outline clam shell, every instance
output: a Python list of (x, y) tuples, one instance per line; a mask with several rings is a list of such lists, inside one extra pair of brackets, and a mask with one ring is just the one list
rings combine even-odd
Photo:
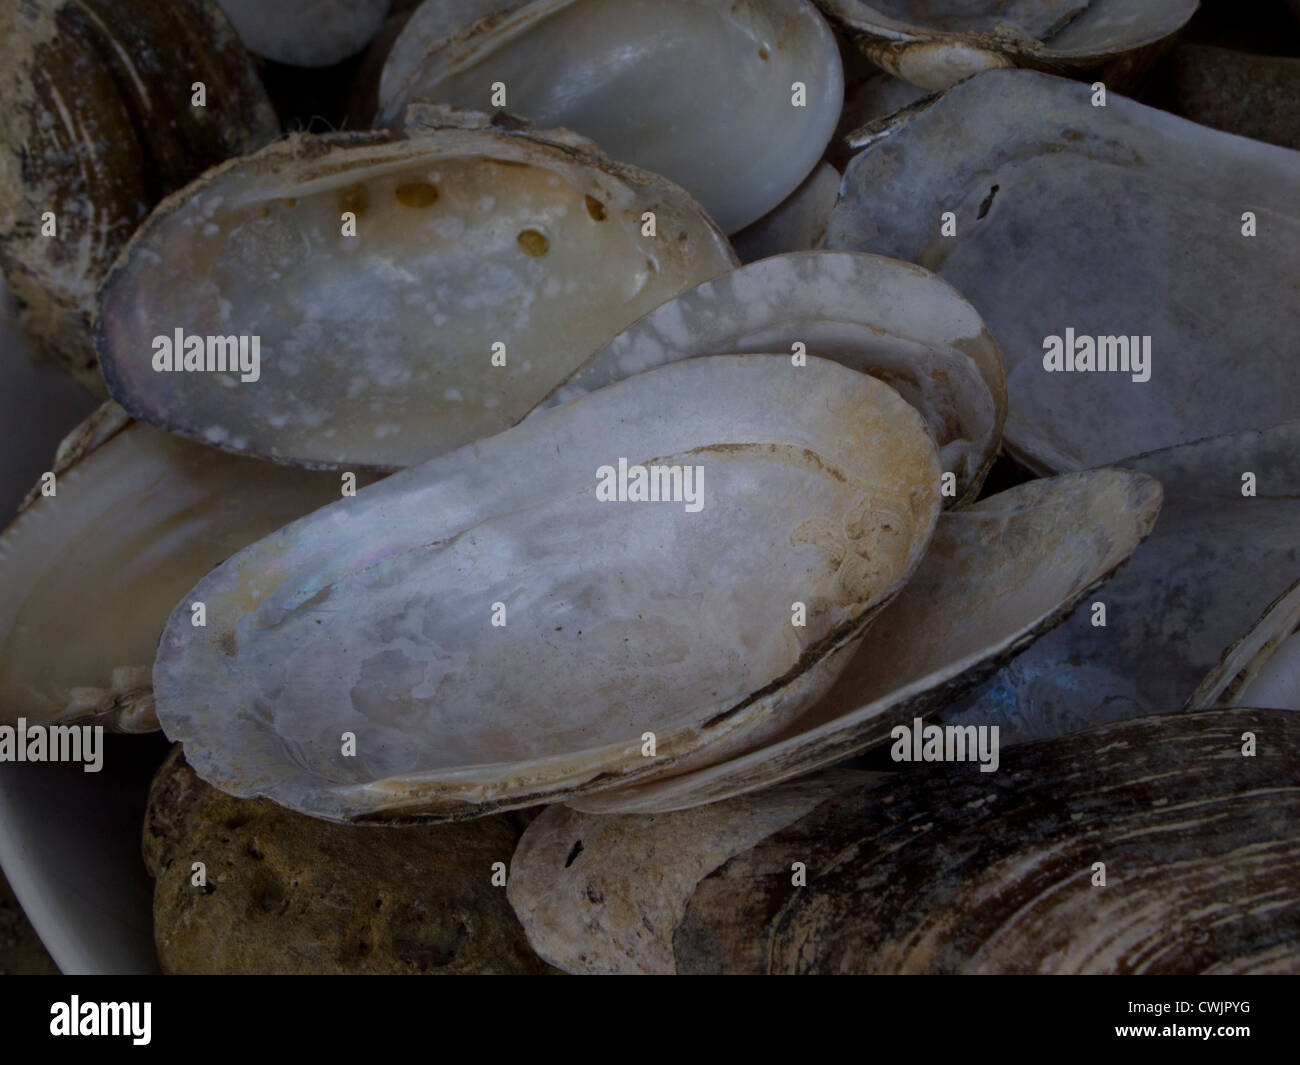
[[(1105, 107), (1093, 107), (1090, 86), (1027, 71), (994, 71), (960, 84), (928, 104), (923, 102), (865, 135), (866, 146), (847, 167), (841, 197), (832, 215), (828, 246), (873, 252), (920, 263), (951, 282), (985, 316), (1006, 365), (1010, 409), (1005, 430), (1007, 450), (1038, 472), (1085, 468), (1210, 435), (1282, 422), (1295, 416), (1294, 397), (1300, 393), (1300, 362), (1280, 355), (1300, 329), (1300, 304), (1293, 289), (1300, 272), (1300, 153), (1215, 132), (1111, 94)], [(1151, 337), (1150, 379), (1140, 383), (1122, 372), (1049, 372), (1044, 363), (1047, 337), (1066, 338), (1068, 328), (1081, 336)], [(941, 212), (956, 214), (956, 237), (941, 236)], [(1255, 212), (1258, 236), (1242, 236), (1245, 211)]]
[[(1282, 586), (1300, 577), (1300, 430), (1299, 421), (1265, 431), (1231, 434), (1126, 460), (1124, 465), (1157, 478), (1164, 488), (1164, 505), (1153, 533), (1096, 599), (1106, 606), (1106, 626), (1094, 626), (1092, 609), (1084, 609), (1018, 656), (980, 692), (946, 712), (943, 719), (954, 723), (998, 722), (1004, 744), (1056, 736), (1112, 721), (1182, 708), (1228, 646), (1254, 624)], [(1250, 472), (1257, 477), (1257, 497), (1242, 496), (1243, 474)]]
[[(384, 974), (540, 973), (552, 971), (531, 951), (501, 887), (493, 885), (493, 864), (509, 862), (522, 828), (509, 814), (467, 824), (423, 826), (396, 831), (366, 830), (325, 824), (255, 800), (232, 799), (199, 781), (176, 746), (158, 771), (151, 786), (143, 833), (144, 864), (155, 881), (153, 900), (154, 934), (160, 966), (165, 973)], [(200, 890), (192, 882), (194, 860), (205, 862), (207, 886)]]
[[(721, 356), (680, 361), (610, 386), (504, 433), (389, 478), (254, 545), (211, 572), (188, 597), (208, 603), (208, 627), (195, 630), (182, 606), (167, 625), (153, 672), (159, 719), (202, 778), (234, 796), (261, 795), (306, 814), (337, 820), (470, 817), (682, 770), (763, 742), (825, 691), (865, 627), (915, 569), (939, 510), (937, 454), (918, 414), (880, 381), (820, 359), (797, 368), (784, 356)], [(600, 499), (596, 481), (621, 461), (700, 468), (703, 505), (691, 513), (681, 501), (634, 506)], [(340, 756), (344, 731), (356, 738), (356, 757)], [(806, 625), (791, 624), (796, 601), (806, 605)], [(653, 757), (643, 753), (647, 730), (657, 737)]]
[(246, 458), (233, 458), (130, 421), (109, 403), (65, 440), (51, 469), (56, 473), (56, 495), (36, 495), (0, 538), (0, 722), (70, 722), (106, 713), (106, 724), (129, 732), (159, 727), (152, 717), (151, 666), (162, 625), (182, 594), (211, 567), (241, 547), (340, 495), (339, 476), (288, 470)]
[(735, 854), (742, 853), (841, 792), (861, 787), (882, 775), (841, 770), (782, 784), (760, 793), (675, 814), (597, 817), (550, 805), (528, 828), (511, 860), (507, 897), (525, 926), (532, 947), (550, 963), (572, 974), (674, 973), (673, 935), (685, 914), (686, 905), (699, 882)]
[(1154, 56), (1144, 54), (1179, 31), (1198, 8), (1198, 0), (1058, 0), (985, 0), (973, 3), (926, 3), (915, 0), (815, 0), (827, 15), (859, 37), (859, 44), (870, 58), (889, 72), (925, 88), (942, 89), (981, 71), (1015, 65), (1078, 73), (1107, 65), (1098, 75), (1111, 80), (1135, 67), (1142, 70)]
[[(1097, 973), (1300, 972), (1300, 716), (1237, 709), (1126, 722), (1007, 753), (1001, 771), (983, 776), (962, 765), (909, 770), (878, 788), (836, 799), (712, 873), (695, 891), (673, 941), (679, 971)], [(790, 864), (795, 859), (808, 865), (808, 887), (791, 888)], [(1257, 736), (1257, 755), (1242, 757), (1244, 731)], [(1093, 887), (1096, 861), (1105, 863), (1106, 885)]]
[(679, 358), (725, 352), (791, 351), (800, 342), (808, 354), (833, 360), (883, 380), (920, 411), (939, 446), (944, 470), (954, 472), (958, 488), (950, 503), (974, 499), (998, 449), (1006, 408), (1005, 387), (998, 349), (975, 309), (941, 279), (914, 265), (861, 254), (821, 252), (781, 255), (744, 266), (671, 299), (616, 336), (547, 401), (563, 402), (630, 375)]
[[(424, 129), (412, 139), (388, 142), (383, 135), (326, 140), (303, 133), (213, 171), (159, 207), (126, 249), (101, 291), (97, 337), (109, 390), (134, 416), (208, 444), (304, 466), (404, 467), (513, 425), (611, 336), (667, 298), (735, 265), (734, 255), (720, 233), (681, 190), (657, 177), (615, 163), (574, 137), (486, 128), (481, 116), (460, 116), (458, 128)], [(260, 380), (243, 382), (229, 372), (155, 372), (153, 337), (171, 337), (177, 328), (189, 336), (260, 336)], [(342, 236), (341, 212), (356, 215), (357, 237)], [(656, 212), (656, 235), (642, 236), (645, 211)]]
[[(650, 817), (594, 817), (550, 807), (526, 829), (511, 866), (509, 895), (535, 949), (563, 969), (697, 973), (1165, 973), (1300, 972), (1300, 715), (1274, 711), (1224, 710), (1146, 718), (1004, 751), (998, 772), (984, 774), (971, 764), (911, 764), (855, 786), (830, 775), (801, 781), (801, 795), (777, 789), (706, 808)], [(1256, 736), (1255, 756), (1243, 757), (1243, 733)], [(1097, 862), (1104, 863), (1105, 885), (1094, 886)], [(803, 864), (806, 883), (795, 886), (796, 861)]]
[(902, 593), (881, 613), (829, 690), (771, 743), (689, 775), (570, 800), (575, 809), (598, 813), (677, 810), (753, 791), (823, 767), (887, 741), (894, 726), (934, 712), (988, 676), (999, 664), (1066, 617), (1079, 599), (1121, 565), (1150, 531), (1160, 505), (1160, 486), (1149, 477), (1124, 471), (1104, 470), (1031, 482), (941, 516), (928, 553)]
[[(843, 97), (843, 71), (834, 35), (808, 0), (768, 0), (763, 5), (714, 0), (538, 0), (479, 21), (432, 45), (435, 30), (424, 27), (426, 5), (415, 13), (402, 34), (421, 46), (399, 39), (381, 78), (379, 124), (397, 128), (406, 105), (420, 98), (479, 110), (491, 107), (494, 85), (506, 86), (505, 109), (544, 127), (569, 127), (593, 139), (610, 155), (663, 175), (687, 189), (728, 234), (759, 219), (792, 193), (818, 162), (836, 126)], [(794, 105), (796, 81), (805, 87), (805, 105)], [(445, 26), (443, 14), (432, 10), (428, 17)]]
[(278, 62), (301, 67), (318, 67), (332, 65), (362, 50), (379, 31), (388, 15), (392, 0), (275, 0), (274, 4), (259, 0), (218, 0), (246, 48), (255, 54)]
[[(121, 248), (155, 203), (217, 162), (266, 144), (279, 135), (279, 125), (253, 64), (218, 7), (210, 0), (3, 0), (0, 4), (0, 68), (6, 72), (0, 83), (0, 262), (9, 286), (22, 305), (20, 323), (42, 343), (45, 355), (91, 391), (104, 395), (91, 338), (95, 291)], [(207, 88), (207, 106), (191, 108), (192, 84), (201, 81)], [(57, 236), (43, 236), (43, 214), (54, 212)]]

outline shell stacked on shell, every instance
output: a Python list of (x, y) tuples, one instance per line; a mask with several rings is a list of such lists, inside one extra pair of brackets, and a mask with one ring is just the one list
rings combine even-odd
[[(155, 4), (9, 0), (0, 167), (0, 260), (27, 329), (61, 365), (112, 400), (72, 434), (0, 543), (0, 722), (154, 730), (178, 743), (154, 783), (145, 835), (160, 961), (168, 971), (1191, 971), (1300, 969), (1297, 818), (1253, 795), (1294, 789), (1300, 702), (1300, 524), (1295, 518), (1299, 365), (1286, 347), (1300, 331), (1300, 155), (1179, 119), (1121, 96), (1197, 8), (1194, 0), (998, 3), (582, 0)], [(261, 80), (290, 67), (347, 71), (371, 130), (280, 132)], [(912, 765), (897, 745), (928, 720), (982, 764)], [(1043, 351), (1078, 333), (1125, 364), (1055, 372)], [(191, 859), (230, 847), (216, 901), (187, 885)], [(1247, 901), (1273, 889), (1285, 897), (1265, 925)], [(1104, 903), (1086, 885), (1094, 858), (1112, 869)], [(1224, 914), (1213, 936), (1195, 935), (1198, 906)], [(1146, 945), (1130, 952), (1107, 940), (1117, 921)], [(1015, 870), (1032, 869), (1040, 893), (1028, 902)], [(1165, 832), (1154, 852), (1124, 841)]]

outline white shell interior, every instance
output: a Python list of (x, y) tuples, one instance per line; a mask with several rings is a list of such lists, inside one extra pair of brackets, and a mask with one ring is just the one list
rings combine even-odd
[(575, 809), (598, 813), (671, 811), (741, 795), (834, 763), (888, 739), (891, 727), (932, 711), (966, 674), (1055, 623), (1087, 589), (1101, 580), (1127, 558), (1150, 529), (1160, 505), (1160, 487), (1153, 479), (1125, 471), (1100, 470), (1031, 482), (941, 516), (930, 549), (907, 586), (876, 620), (831, 688), (773, 742), (725, 762), (691, 774), (570, 800)]
[[(998, 343), (1005, 364), (1010, 407), (1005, 434), (1012, 452), (1038, 470), (1079, 469), (1230, 430), (1283, 422), (1295, 416), (1300, 386), (1300, 361), (1284, 354), (1300, 327), (1300, 303), (1293, 288), (1300, 273), (1300, 153), (1218, 132), (1111, 95), (1105, 107), (1093, 107), (1091, 86), (1028, 71), (994, 71), (974, 77), (896, 123), (851, 160), (831, 223), (827, 246), (880, 253), (925, 265), (953, 284), (980, 311)], [(1149, 381), (1124, 372), (1050, 371), (1043, 366), (1047, 337), (1067, 338), (1067, 328), (1079, 337), (1150, 337)], [(941, 235), (939, 210), (956, 213), (956, 237)], [(1245, 211), (1256, 216), (1257, 236), (1242, 235)]]
[[(918, 415), (881, 382), (819, 359), (797, 370), (779, 356), (689, 359), (616, 384), (499, 435), (395, 476), (265, 539), (210, 573), (192, 594), (208, 603), (208, 627), (195, 630), (179, 610), (163, 635), (154, 674), (158, 718), (202, 778), (235, 795), (262, 794), (303, 812), (340, 820), (381, 812), (463, 816), (477, 805), (526, 805), (547, 792), (668, 771), (676, 759), (717, 743), (734, 746), (782, 726), (773, 711), (793, 716), (834, 677), (803, 683), (827, 649), (856, 637), (870, 609), (893, 594), (919, 559), (938, 509), (938, 459)], [(701, 467), (704, 504), (603, 502), (595, 492), (599, 468), (626, 461)], [(357, 757), (340, 757), (340, 736), (348, 730), (357, 737)], [(791, 625), (794, 601), (807, 604), (807, 626)], [(657, 757), (640, 753), (647, 729), (657, 734)]]
[(0, 538), (0, 722), (72, 719), (110, 707), (115, 696), (149, 685), (154, 652), (165, 621), (182, 596), (210, 567), (272, 530), (340, 496), (339, 476), (285, 469), (251, 459), (232, 457), (135, 423), (116, 435), (56, 479), (56, 495), (38, 498)]
[[(213, 173), (154, 214), (111, 276), (100, 299), (100, 351), (110, 391), (135, 416), (212, 445), (302, 465), (405, 467), (512, 425), (618, 330), (681, 290), (720, 273), (735, 262), (727, 242), (679, 189), (642, 175), (629, 179), (603, 171), (592, 156), (535, 137), (452, 129), (389, 145), (325, 149), (314, 138), (286, 142)], [(234, 372), (157, 372), (153, 365), (155, 337), (172, 338), (177, 328), (187, 336), (260, 336), (260, 379), (244, 383)], [(656, 236), (642, 236), (641, 214), (657, 212)], [(355, 214), (356, 236), (343, 235), (342, 212)]]
[[(395, 127), (408, 102), (427, 100), (478, 110), (494, 110), (494, 86), (505, 86), (505, 109), (544, 128), (565, 127), (588, 136), (614, 157), (663, 175), (688, 190), (727, 233), (734, 232), (763, 216), (793, 192), (819, 160), (835, 128), (843, 98), (843, 73), (834, 34), (807, 0), (767, 0), (762, 4), (712, 0), (538, 0), (429, 50), (415, 69), (400, 38), (380, 87), (380, 123)], [(805, 106), (794, 104), (794, 83), (803, 84)], [(422, 34), (417, 23), (404, 33)]]

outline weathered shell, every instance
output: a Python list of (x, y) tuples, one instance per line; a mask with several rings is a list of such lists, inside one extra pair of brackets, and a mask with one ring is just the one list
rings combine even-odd
[[(508, 863), (522, 829), (509, 814), (464, 824), (410, 827), (402, 830), (360, 829), (325, 824), (260, 801), (233, 799), (200, 782), (176, 746), (154, 778), (143, 830), (143, 859), (155, 883), (153, 907), (155, 939), (161, 968), (168, 973), (380, 974), (539, 973), (549, 968), (531, 951), (501, 887), (493, 884), (494, 865)], [(192, 864), (204, 862), (206, 886), (194, 886)]]
[(818, 249), (824, 244), (831, 211), (838, 195), (841, 175), (833, 166), (821, 162), (795, 191), (773, 210), (732, 237), (732, 244), (743, 264), (784, 253)]
[[(437, 5), (425, 4), (410, 19), (383, 72), (378, 124), (397, 128), (406, 105), (418, 99), (483, 110), (501, 105), (496, 86), (505, 86), (504, 109), (544, 127), (566, 127), (592, 138), (610, 155), (661, 174), (688, 189), (726, 232), (735, 232), (763, 216), (793, 192), (819, 160), (835, 128), (843, 98), (843, 71), (834, 35), (808, 0), (767, 0), (762, 4), (712, 0), (540, 0), (484, 18), (433, 44), (428, 43), (447, 22)], [(803, 86), (803, 103), (796, 103), (796, 83)]]
[[(251, 61), (213, 0), (3, 0), (0, 4), (0, 70), (0, 124), (0, 266), (22, 307), (21, 324), (43, 344), (45, 355), (98, 395), (104, 394), (90, 333), (95, 291), (119, 251), (156, 202), (215, 163), (266, 144), (279, 135), (279, 125)], [(195, 82), (205, 84), (206, 107), (191, 107)], [(43, 235), (47, 212), (53, 213), (56, 236)]]
[(871, 59), (893, 74), (929, 89), (944, 89), (979, 71), (1015, 65), (1076, 72), (1091, 70), (1108, 80), (1142, 71), (1153, 56), (1143, 54), (1181, 29), (1198, 7), (1198, 0), (1010, 0), (984, 0), (974, 3), (930, 3), (919, 0), (815, 0), (825, 12), (859, 36), (859, 44)]
[[(1010, 410), (1006, 425), (1007, 450), (1038, 471), (1086, 468), (1205, 436), (1288, 421), (1300, 391), (1300, 361), (1281, 354), (1300, 331), (1300, 306), (1294, 287), (1300, 275), (1300, 153), (1223, 134), (1111, 95), (1105, 107), (1093, 107), (1090, 86), (1028, 71), (995, 71), (980, 75), (887, 121), (848, 167), (827, 245), (888, 255), (927, 266), (954, 285), (985, 316), (1006, 365)], [(1044, 363), (1048, 337), (1067, 338), (1067, 330), (1088, 337), (1150, 337), (1149, 381), (1125, 372), (1049, 372)], [(949, 210), (956, 215), (956, 236), (943, 236), (941, 215)], [(1253, 217), (1257, 236), (1243, 236), (1245, 212)]]
[[(918, 414), (885, 384), (833, 363), (771, 355), (687, 359), (617, 383), (498, 435), (387, 479), (252, 546), (211, 572), (187, 598), (206, 602), (208, 627), (195, 629), (183, 604), (166, 627), (153, 674), (159, 719), (203, 779), (236, 796), (262, 795), (302, 812), (335, 820), (466, 817), (678, 772), (760, 743), (782, 729), (830, 685), (870, 620), (897, 591), (920, 559), (939, 511), (937, 454)], [(622, 461), (703, 469), (696, 502), (622, 503), (601, 500), (596, 482)], [(343, 733), (356, 738), (356, 757), (340, 756)], [(793, 624), (795, 603), (806, 607), (805, 625)]]
[[(1096, 599), (1106, 607), (1105, 626), (1094, 624), (1094, 610), (1084, 609), (1018, 656), (964, 706), (954, 706), (943, 718), (954, 723), (998, 723), (1004, 743), (1052, 737), (1111, 721), (1180, 709), (1231, 643), (1255, 623), (1280, 588), (1300, 577), (1300, 425), (1299, 421), (1264, 431), (1232, 434), (1126, 460), (1124, 465), (1158, 478), (1164, 489), (1164, 504), (1154, 532)], [(1258, 496), (1243, 496), (1244, 474), (1255, 476)]]
[(573, 807), (590, 812), (653, 812), (680, 809), (750, 792), (822, 767), (887, 741), (894, 727), (931, 714), (987, 676), (1001, 662), (1065, 618), (1079, 599), (1125, 561), (1150, 531), (1160, 504), (1160, 486), (1150, 478), (1125, 471), (1101, 470), (1032, 482), (942, 515), (928, 553), (900, 595), (880, 615), (830, 689), (773, 742), (695, 773), (571, 800)]
[(1300, 579), (1273, 602), (1250, 631), (1226, 651), (1218, 666), (1208, 674), (1188, 701), (1189, 710), (1235, 706), (1300, 710), (1300, 601)]
[(287, 64), (305, 67), (329, 66), (361, 51), (380, 30), (388, 14), (392, 0), (273, 0), (217, 0), (247, 49), (257, 55)]
[(812, 252), (777, 256), (739, 268), (668, 301), (614, 338), (548, 400), (548, 404), (563, 402), (630, 375), (679, 358), (727, 352), (793, 351), (801, 343), (804, 353), (833, 360), (883, 380), (920, 411), (939, 447), (944, 470), (955, 474), (956, 491), (949, 501), (968, 502), (975, 497), (997, 452), (1006, 411), (1005, 385), (999, 352), (977, 311), (946, 283), (920, 267), (875, 256), (837, 252)]
[(56, 495), (34, 494), (25, 510), (0, 538), (0, 722), (12, 723), (20, 716), (32, 722), (71, 721), (111, 712), (108, 725), (130, 731), (152, 728), (151, 665), (163, 623), (181, 595), (213, 565), (272, 530), (340, 496), (339, 476), (289, 470), (251, 459), (231, 457), (134, 423), (111, 403), (67, 437), (53, 463)]
[[(338, 141), (301, 134), (213, 171), (161, 205), (128, 246), (101, 291), (97, 339), (110, 392), (135, 416), (177, 433), (230, 450), (306, 466), (406, 467), (514, 424), (620, 329), (674, 294), (730, 268), (736, 259), (722, 236), (683, 191), (661, 179), (613, 162), (576, 137), (486, 128), (480, 116), (461, 116), (461, 127), (423, 131), (410, 139), (389, 142), (383, 134)], [(155, 372), (153, 337), (188, 336), (260, 336), (260, 380), (245, 383), (229, 372)], [(342, 235), (342, 212), (355, 214), (357, 236)], [(642, 235), (645, 211), (656, 215), (655, 236)]]
[(848, 771), (835, 771), (778, 785), (761, 793), (674, 814), (594, 817), (553, 804), (532, 822), (511, 859), (508, 898), (524, 925), (533, 948), (551, 963), (570, 973), (674, 973), (673, 936), (685, 913), (686, 904), (699, 882), (733, 855), (744, 852), (838, 793), (864, 786), (881, 775)]
[[(578, 972), (589, 966), (629, 971), (823, 973), (1103, 973), (1298, 972), (1300, 964), (1300, 715), (1277, 711), (1229, 710), (1146, 718), (1005, 751), (998, 772), (984, 774), (971, 764), (912, 764), (858, 787), (834, 787), (833, 777), (800, 782), (813, 803), (819, 786), (833, 793), (803, 815), (780, 789), (699, 811), (599, 819), (551, 807), (527, 828), (511, 867), (510, 894), (531, 941), (551, 962)], [(741, 846), (720, 866), (718, 841), (730, 838)], [(1243, 733), (1255, 736), (1255, 755), (1243, 757)]]

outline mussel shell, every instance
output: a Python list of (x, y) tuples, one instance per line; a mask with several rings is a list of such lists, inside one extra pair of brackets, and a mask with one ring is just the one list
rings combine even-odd
[[(873, 252), (919, 263), (951, 282), (984, 315), (1005, 362), (1010, 409), (1005, 430), (1007, 450), (1036, 471), (1080, 469), (1223, 432), (1275, 424), (1293, 417), (1300, 388), (1300, 362), (1282, 354), (1300, 329), (1300, 304), (1293, 289), (1300, 272), (1300, 153), (1207, 129), (1111, 94), (1105, 107), (1093, 107), (1090, 86), (1028, 71), (995, 71), (980, 75), (898, 115), (873, 133), (849, 166), (832, 220), (827, 247)], [(1044, 363), (1048, 337), (1066, 338), (1068, 329), (1081, 336), (1151, 337), (1150, 379), (1137, 382), (1126, 372), (1051, 372)], [(1244, 236), (1242, 216), (1248, 210), (1256, 215), (1257, 237)], [(942, 236), (943, 211), (956, 215), (956, 236)]]
[[(1146, 718), (1005, 752), (999, 772), (982, 775), (969, 765), (912, 766), (871, 789), (838, 797), (712, 873), (693, 893), (673, 944), (679, 971), (1080, 973), (1300, 972), (1300, 716), (1281, 712), (1230, 710)], [(807, 865), (807, 887), (792, 888), (790, 866), (795, 859)], [(1254, 756), (1242, 755), (1245, 732), (1258, 741)], [(1098, 884), (1096, 863), (1104, 863), (1105, 885)]]
[[(22, 308), (20, 322), (43, 343), (45, 354), (92, 391), (104, 395), (90, 334), (95, 291), (120, 250), (155, 203), (213, 165), (271, 142), (281, 130), (250, 58), (214, 0), (5, 0), (0, 5), (0, 70), (0, 123), (0, 265)], [(206, 85), (206, 107), (190, 106), (195, 82)], [(42, 236), (44, 212), (54, 212), (58, 236)]]
[(880, 775), (849, 771), (835, 771), (774, 786), (756, 794), (669, 815), (590, 816), (553, 804), (529, 826), (511, 860), (508, 899), (525, 925), (531, 945), (552, 964), (570, 973), (674, 973), (673, 937), (690, 897), (701, 880), (735, 854), (744, 852), (838, 793), (862, 787)]
[[(662, 175), (686, 188), (728, 234), (755, 222), (791, 194), (819, 160), (835, 128), (843, 98), (843, 71), (832, 32), (808, 0), (767, 0), (763, 5), (714, 0), (538, 0), (481, 20), (434, 45), (418, 10), (402, 33), (421, 42), (422, 48), (398, 39), (381, 81), (379, 125), (397, 128), (406, 105), (420, 99), (478, 109), (490, 108), (494, 85), (506, 86), (505, 110), (545, 127), (567, 127), (593, 139), (610, 155)], [(794, 104), (794, 83), (804, 85), (805, 104)], [(440, 11), (428, 16), (446, 24)]]
[(1065, 618), (1077, 602), (1130, 556), (1154, 524), (1162, 493), (1150, 477), (1125, 471), (1102, 470), (1031, 482), (942, 515), (928, 553), (906, 587), (874, 623), (830, 689), (774, 740), (752, 751), (691, 774), (571, 800), (573, 807), (590, 812), (651, 812), (682, 809), (753, 791), (825, 766), (888, 741), (894, 727), (934, 713), (985, 679), (997, 666)]
[[(760, 744), (824, 692), (873, 617), (901, 587), (923, 554), (939, 510), (937, 454), (917, 412), (880, 381), (820, 359), (795, 368), (787, 357), (772, 355), (688, 359), (616, 383), (498, 435), (389, 478), (254, 545), (211, 572), (174, 613), (161, 641), (153, 676), (159, 719), (202, 778), (235, 796), (261, 795), (305, 813), (334, 820), (463, 818), (677, 772)], [(701, 504), (605, 502), (597, 483), (620, 462), (700, 468)], [(206, 602), (208, 627), (193, 628), (185, 602)], [(356, 739), (356, 757), (341, 756), (347, 731)]]
[(596, 817), (551, 807), (530, 824), (511, 863), (510, 897), (538, 953), (567, 971), (643, 971), (691, 973), (1108, 973), (1297, 972), (1300, 964), (1300, 715), (1279, 711), (1223, 710), (1145, 718), (1003, 751), (998, 771), (983, 774), (975, 764), (898, 763), (898, 771), (858, 781), (831, 773), (699, 810), (644, 816)]
[[(134, 416), (205, 443), (296, 465), (387, 468), (406, 467), (516, 423), (610, 337), (667, 298), (734, 265), (735, 257), (725, 239), (684, 192), (659, 178), (613, 162), (576, 137), (489, 128), (482, 116), (460, 114), (451, 128), (421, 129), (408, 140), (391, 141), (383, 134), (320, 138), (303, 133), (212, 171), (158, 207), (129, 245), (102, 288), (96, 334), (109, 391)], [(170, 338), (178, 328), (187, 336), (260, 337), (260, 379), (244, 383), (231, 372), (154, 371), (155, 336)], [(355, 215), (357, 236), (343, 236), (342, 213)], [(642, 214), (656, 213), (656, 235), (643, 235)]]
[(180, 596), (211, 566), (289, 521), (340, 497), (339, 475), (290, 470), (251, 459), (228, 456), (131, 421), (110, 403), (66, 438), (53, 464), (56, 495), (34, 493), (25, 509), (0, 538), (0, 722), (69, 722), (108, 713), (107, 725), (131, 731), (158, 727), (151, 714), (151, 667), (162, 626)]

